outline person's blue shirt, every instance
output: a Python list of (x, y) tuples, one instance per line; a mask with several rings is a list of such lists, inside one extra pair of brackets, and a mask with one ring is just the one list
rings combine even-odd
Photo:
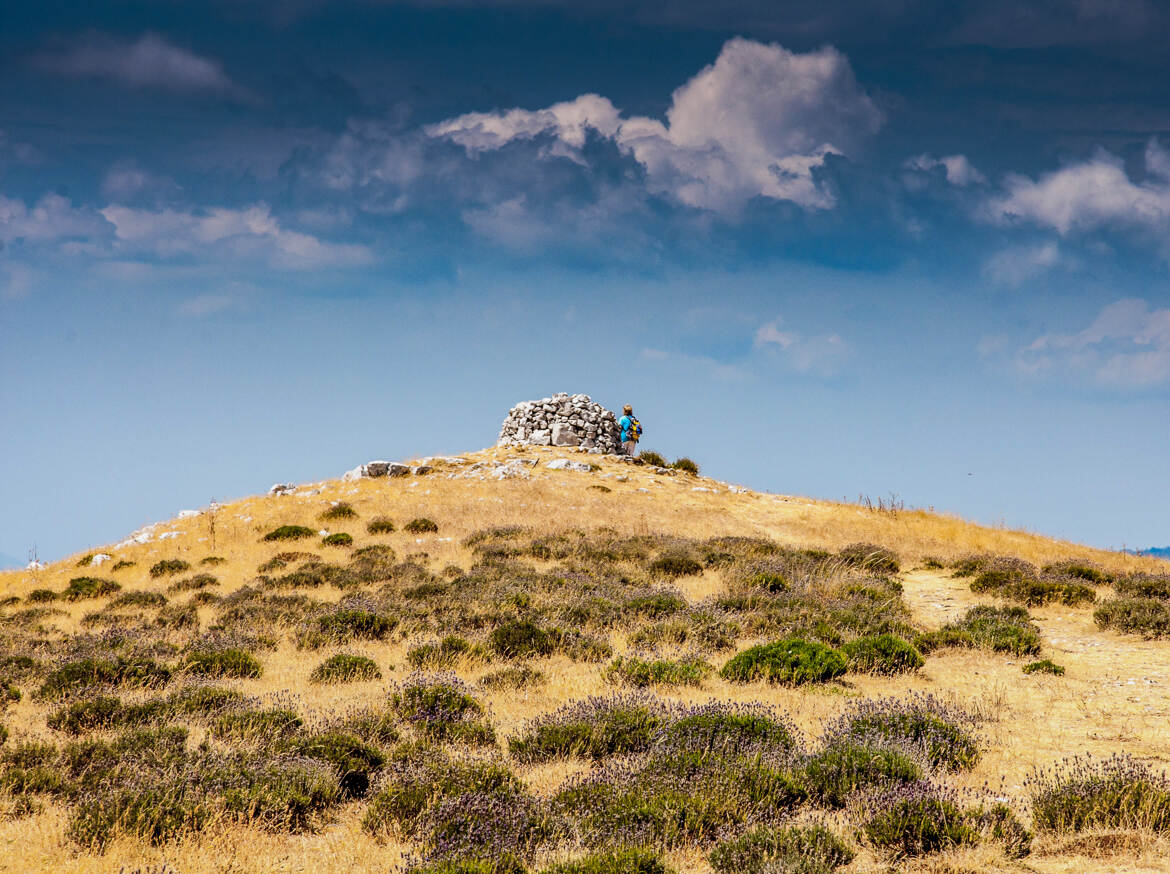
[(629, 441), (630, 437), (630, 430), (633, 424), (630, 416), (623, 415), (618, 422), (621, 432), (620, 438), (622, 443)]

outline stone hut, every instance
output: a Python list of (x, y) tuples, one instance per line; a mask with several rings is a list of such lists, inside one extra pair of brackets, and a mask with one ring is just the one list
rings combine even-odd
[(559, 393), (547, 398), (519, 403), (511, 409), (501, 428), (497, 442), (498, 446), (538, 445), (546, 446), (576, 447), (598, 453), (613, 454), (620, 452), (620, 431), (615, 414), (593, 401), (588, 395)]

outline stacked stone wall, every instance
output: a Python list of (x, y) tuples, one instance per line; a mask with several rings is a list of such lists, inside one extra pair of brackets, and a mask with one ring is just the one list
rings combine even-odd
[(516, 446), (527, 445), (576, 447), (597, 453), (614, 454), (620, 452), (620, 431), (615, 414), (592, 400), (588, 395), (560, 393), (543, 399), (519, 403), (510, 410), (499, 433), (497, 446)]

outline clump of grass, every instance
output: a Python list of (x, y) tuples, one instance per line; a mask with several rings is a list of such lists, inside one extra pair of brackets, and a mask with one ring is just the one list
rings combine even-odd
[(104, 597), (121, 590), (121, 585), (115, 581), (92, 577), (85, 576), (74, 578), (70, 580), (66, 589), (61, 593), (61, 597), (70, 602)]
[(696, 476), (700, 473), (699, 465), (691, 459), (687, 457), (680, 457), (671, 464), (671, 468)]
[(1034, 606), (1057, 602), (1070, 606), (1093, 602), (1097, 596), (1090, 586), (1077, 582), (1068, 582), (1058, 578), (1039, 578), (1013, 568), (1004, 569), (992, 568), (978, 573), (969, 586), (972, 591), (978, 593), (990, 593), (1006, 599)]
[(559, 758), (576, 757), (599, 759), (614, 755), (645, 751), (649, 748), (658, 730), (669, 722), (670, 710), (664, 703), (645, 696), (613, 696), (590, 698), (562, 706), (529, 722), (519, 736), (508, 739), (509, 752), (519, 761), (526, 763), (541, 762)]
[(216, 555), (209, 555), (200, 560), (199, 564), (203, 566), (217, 566), (226, 563), (227, 559)]
[(868, 842), (878, 849), (888, 851), (898, 858), (919, 856), (957, 846), (975, 843), (978, 839), (978, 833), (951, 793), (928, 783), (919, 782), (892, 788), (867, 800), (865, 817), (861, 826), (862, 833)]
[(116, 572), (128, 568), (136, 566), (137, 562), (128, 560), (119, 560), (111, 567), (111, 571)]
[(200, 573), (184, 579), (178, 580), (172, 583), (167, 587), (167, 591), (171, 593), (178, 593), (188, 591), (194, 591), (213, 586), (219, 586), (219, 581), (215, 576), (205, 573)]
[(828, 874), (850, 863), (855, 854), (845, 842), (823, 825), (814, 824), (807, 826), (771, 827), (759, 826), (737, 837), (726, 839), (718, 843), (710, 853), (708, 859), (715, 874), (770, 874), (783, 871), (792, 874)]
[(753, 647), (738, 654), (726, 663), (719, 674), (724, 678), (736, 682), (748, 682), (763, 680), (791, 685), (827, 681), (846, 673), (848, 661), (844, 653), (831, 647), (798, 638), (790, 638)]
[(1078, 579), (1094, 585), (1100, 585), (1112, 583), (1115, 579), (1114, 575), (1103, 570), (1099, 567), (1088, 562), (1072, 559), (1047, 565), (1042, 569), (1047, 573)]
[(371, 520), (367, 525), (367, 532), (372, 535), (392, 533), (397, 529), (390, 518), (383, 516), (379, 516)]
[(849, 669), (856, 672), (889, 675), (913, 671), (922, 667), (925, 662), (920, 652), (911, 644), (902, 638), (888, 633), (880, 635), (863, 637), (844, 643), (841, 648), (849, 660)]
[(180, 559), (164, 559), (155, 563), (150, 569), (149, 573), (152, 578), (157, 578), (163, 576), (172, 576), (176, 574), (184, 572), (190, 569), (190, 565), (187, 561)]
[(919, 635), (914, 643), (921, 652), (928, 653), (938, 648), (951, 647), (985, 648), (996, 652), (1005, 652), (1018, 656), (1038, 654), (1041, 647), (1039, 628), (1032, 622), (1027, 610), (1021, 607), (990, 607), (980, 605), (969, 609), (961, 620), (943, 626), (939, 630)]
[(262, 673), (262, 664), (251, 654), (241, 648), (229, 648), (209, 650), (198, 650), (189, 652), (181, 668), (187, 673), (208, 678), (253, 678), (260, 677)]
[(300, 525), (283, 525), (271, 531), (264, 535), (263, 540), (268, 542), (304, 539), (317, 535), (313, 529)]
[(810, 758), (802, 770), (803, 783), (807, 791), (821, 805), (832, 808), (842, 808), (853, 793), (860, 789), (871, 790), (918, 781), (923, 777), (920, 767), (907, 756), (896, 750), (843, 739), (834, 742)]
[(421, 517), (410, 520), (404, 527), (404, 530), (410, 533), (417, 534), (437, 532), (439, 529), (437, 523), (430, 519), (425, 517)]
[(1025, 674), (1044, 673), (1059, 676), (1064, 676), (1066, 668), (1058, 664), (1049, 659), (1044, 659), (1029, 663), (1023, 666), (1022, 670)]
[(668, 463), (666, 459), (661, 453), (651, 450), (646, 450), (638, 453), (637, 457), (642, 463), (658, 467), (667, 467)]
[(546, 630), (529, 620), (516, 620), (503, 623), (494, 628), (489, 637), (489, 646), (492, 651), (505, 658), (524, 658), (536, 656), (546, 656), (552, 653), (557, 647), (559, 636), (555, 631)]
[(487, 674), (480, 678), (479, 684), (487, 689), (498, 690), (507, 690), (524, 688), (544, 683), (545, 679), (543, 673), (526, 665), (507, 666)]
[(382, 678), (382, 674), (376, 663), (367, 657), (353, 654), (338, 653), (325, 660), (315, 668), (310, 676), (311, 683), (330, 684), (366, 681)]
[(213, 722), (211, 729), (213, 735), (221, 739), (234, 740), (264, 744), (270, 744), (290, 737), (296, 734), (303, 725), (303, 720), (296, 712), (289, 709), (277, 707), (259, 710), (244, 710), (225, 713)]
[(876, 574), (897, 574), (900, 569), (900, 560), (896, 552), (883, 547), (868, 543), (854, 543), (843, 548), (837, 553), (837, 557), (848, 565), (861, 568)]
[(705, 677), (713, 671), (712, 667), (704, 661), (693, 657), (674, 661), (665, 659), (647, 660), (632, 656), (615, 658), (602, 674), (607, 681), (639, 687), (658, 685), (672, 686), (677, 685), (699, 686)]
[(649, 563), (648, 568), (652, 574), (669, 578), (675, 578), (703, 573), (704, 565), (686, 551), (672, 550), (663, 553)]
[(397, 625), (397, 619), (360, 607), (343, 607), (317, 616), (313, 622), (310, 633), (301, 636), (298, 641), (302, 646), (319, 646), (328, 643), (342, 643), (353, 640), (384, 640)]
[(26, 599), (29, 603), (47, 603), (56, 600), (58, 596), (57, 593), (49, 589), (34, 589), (27, 594)]
[(434, 741), (451, 741), (481, 746), (495, 744), (495, 734), (490, 724), (480, 719), (484, 712), (483, 706), (460, 680), (452, 674), (430, 676), (413, 673), (391, 697), (391, 706), (401, 719), (412, 725), (421, 737)]
[(542, 870), (541, 874), (675, 874), (658, 853), (646, 848), (629, 848), (591, 854), (579, 859), (554, 864)]
[(826, 747), (841, 742), (862, 744), (872, 747), (898, 749), (925, 763), (929, 768), (950, 771), (972, 768), (979, 760), (979, 748), (974, 732), (975, 718), (963, 709), (947, 704), (930, 694), (912, 693), (904, 696), (862, 701), (854, 704), (826, 727), (824, 741)]
[(369, 789), (371, 777), (381, 769), (386, 762), (386, 758), (378, 749), (343, 731), (327, 731), (322, 733), (295, 740), (289, 749), (293, 753), (327, 763), (335, 770), (341, 791), (347, 798), (363, 798)]
[(1127, 755), (1115, 755), (1103, 760), (1089, 757), (1075, 757), (1066, 760), (1051, 770), (1035, 772), (1027, 781), (1034, 823), (1038, 831), (1066, 833), (1097, 829), (1140, 829), (1163, 833), (1170, 832), (1170, 779), (1162, 772), (1156, 772), (1147, 765)]
[(406, 657), (409, 664), (416, 669), (430, 668), (435, 669), (450, 667), (461, 659), (482, 657), (483, 653), (482, 648), (456, 635), (448, 635), (438, 642), (413, 645), (407, 650)]
[(1103, 602), (1094, 612), (1094, 621), (1100, 628), (1107, 629), (1111, 628), (1123, 633), (1136, 634), (1148, 639), (1162, 638), (1170, 636), (1170, 602), (1159, 598), (1141, 597), (1122, 597)]
[(331, 521), (357, 518), (358, 514), (348, 502), (342, 501), (338, 501), (320, 514), (318, 518), (324, 521)]
[(90, 553), (83, 556), (77, 561), (75, 566), (79, 568), (90, 566), (94, 557), (94, 553)]
[(1149, 598), (1166, 600), (1170, 599), (1170, 575), (1134, 574), (1119, 578), (1115, 582), (1115, 589), (1118, 595), (1137, 598)]
[(351, 547), (353, 544), (353, 539), (350, 534), (343, 532), (335, 532), (322, 538), (322, 545), (333, 547)]
[(166, 685), (172, 675), (170, 669), (152, 659), (143, 657), (131, 658), (119, 657), (114, 659), (88, 658), (66, 663), (49, 673), (34, 695), (39, 699), (56, 699), (83, 690), (104, 686), (156, 687)]

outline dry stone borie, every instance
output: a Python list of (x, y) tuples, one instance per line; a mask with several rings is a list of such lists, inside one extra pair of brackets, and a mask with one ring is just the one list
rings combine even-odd
[(511, 409), (500, 431), (496, 446), (521, 446), (526, 445), (576, 447), (601, 453), (614, 454), (620, 452), (620, 431), (615, 414), (593, 401), (588, 395), (559, 393), (547, 398), (519, 403)]

